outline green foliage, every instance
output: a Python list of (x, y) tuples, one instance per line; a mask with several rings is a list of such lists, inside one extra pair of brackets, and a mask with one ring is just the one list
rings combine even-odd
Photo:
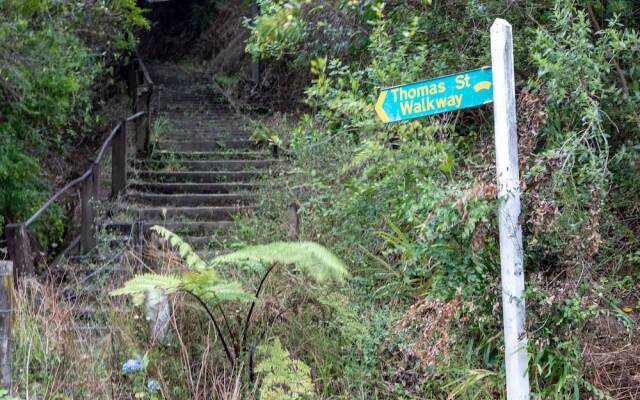
[[(178, 250), (186, 265), (186, 270), (179, 275), (167, 274), (147, 274), (139, 275), (126, 282), (124, 286), (111, 292), (111, 296), (132, 295), (135, 304), (141, 305), (146, 298), (150, 303), (160, 299), (162, 295), (170, 295), (179, 291), (185, 292), (195, 298), (204, 309), (213, 324), (230, 363), (234, 366), (238, 363), (238, 358), (248, 350), (247, 334), (255, 304), (259, 297), (264, 283), (276, 265), (295, 265), (302, 274), (320, 282), (331, 280), (343, 282), (349, 275), (343, 262), (327, 249), (317, 244), (309, 242), (293, 243), (284, 243), (280, 242), (261, 246), (252, 246), (215, 258), (208, 263), (203, 261), (181, 237), (163, 227), (156, 226), (152, 229)], [(252, 302), (240, 332), (233, 333), (228, 322), (228, 316), (238, 312), (238, 307), (244, 302)], [(242, 282), (238, 279), (243, 271), (242, 264), (253, 264), (246, 270), (259, 273), (261, 277), (254, 296), (244, 288), (251, 285), (252, 279)], [(239, 266), (233, 278), (225, 279), (218, 270), (225, 264), (233, 264)], [(214, 314), (220, 314), (225, 323), (226, 333), (223, 333)], [(230, 343), (235, 350), (233, 355), (226, 343)], [(233, 307), (233, 311), (225, 310), (225, 306)], [(266, 271), (264, 265), (271, 265)]]
[(161, 226), (155, 226), (151, 229), (158, 233), (163, 238), (169, 241), (172, 246), (178, 249), (180, 255), (185, 261), (189, 269), (201, 271), (206, 269), (206, 264), (197, 254), (188, 243), (185, 242), (180, 236)]
[(252, 246), (224, 255), (218, 256), (206, 264), (180, 236), (161, 226), (154, 226), (153, 229), (179, 251), (180, 256), (185, 260), (188, 270), (180, 276), (148, 273), (137, 276), (127, 281), (124, 286), (111, 292), (111, 296), (133, 295), (136, 304), (141, 304), (146, 293), (151, 290), (162, 290), (166, 295), (181, 290), (191, 292), (205, 299), (218, 302), (225, 301), (251, 301), (253, 297), (245, 292), (240, 282), (225, 280), (217, 272), (215, 267), (224, 264), (235, 264), (251, 261), (269, 265), (275, 264), (294, 265), (305, 275), (319, 282), (334, 280), (342, 283), (350, 276), (344, 263), (329, 250), (318, 244), (311, 242), (278, 242), (267, 245)]
[(167, 294), (172, 294), (181, 288), (182, 281), (178, 277), (171, 275), (143, 274), (135, 277), (127, 281), (124, 286), (111, 292), (111, 296), (132, 295), (135, 305), (142, 305), (144, 302), (145, 296), (149, 291), (160, 290)]
[(163, 227), (155, 226), (152, 228), (162, 237), (168, 240), (172, 246), (177, 248), (181, 257), (185, 260), (188, 270), (180, 276), (169, 274), (158, 274), (150, 273), (139, 275), (127, 281), (124, 286), (111, 292), (111, 296), (132, 295), (135, 304), (140, 305), (144, 302), (146, 294), (158, 292), (169, 295), (181, 290), (194, 294), (200, 298), (213, 304), (228, 301), (237, 301), (246, 302), (255, 298), (248, 294), (237, 281), (228, 281), (220, 277), (216, 270), (211, 268), (192, 250), (191, 246), (174, 233)]
[(11, 396), (9, 391), (3, 388), (0, 388), (0, 400), (19, 400), (19, 398), (17, 397)]
[(300, 360), (292, 359), (288, 351), (282, 347), (279, 338), (275, 337), (271, 343), (264, 344), (258, 347), (258, 355), (265, 358), (256, 366), (256, 372), (262, 375), (261, 379), (259, 392), (261, 400), (283, 400), (310, 399), (314, 397), (314, 388), (310, 373), (310, 368)]
[(303, 1), (296, 0), (282, 1), (263, 0), (258, 0), (258, 5), (260, 12), (251, 26), (248, 21), (246, 24), (250, 26), (252, 31), (251, 39), (247, 43), (246, 50), (256, 58), (263, 55), (279, 57), (303, 40), (304, 36), (304, 31), (303, 22), (300, 16)]
[(265, 264), (295, 265), (302, 273), (320, 282), (326, 281), (330, 279), (335, 280), (341, 283), (350, 276), (343, 262), (330, 251), (317, 243), (309, 242), (277, 242), (266, 245), (251, 246), (225, 255), (219, 256), (212, 260), (213, 265), (220, 263), (236, 263), (244, 261), (256, 261)]
[[(304, 37), (287, 42), (284, 28), (270, 35), (259, 34), (260, 21), (256, 24), (248, 50), (255, 57), (271, 57), (286, 62), (289, 69), (314, 76), (302, 99), (308, 111), (293, 129), (261, 128), (256, 136), (277, 138), (293, 160), (295, 175), (283, 177), (280, 182), (302, 206), (305, 236), (336, 243), (333, 248), (355, 265), (356, 296), (365, 307), (376, 300), (391, 303), (395, 312), (422, 295), (447, 300), (460, 293), (462, 305), (453, 334), (462, 339), (452, 343), (448, 357), (437, 362), (432, 375), (416, 382), (389, 367), (398, 358), (393, 351), (371, 351), (365, 354), (378, 359), (380, 368), (403, 383), (382, 389), (391, 398), (489, 398), (499, 395), (503, 373), (499, 316), (499, 267), (495, 220), (496, 198), (491, 109), (481, 108), (385, 126), (374, 119), (373, 107), (379, 88), (490, 64), (488, 28), (496, 17), (505, 18), (514, 26), (516, 78), (521, 83), (518, 100), (521, 168), (523, 183), (523, 219), (526, 261), (529, 291), (528, 298), (532, 389), (541, 398), (575, 398), (586, 392), (599, 393), (585, 378), (581, 339), (606, 309), (624, 326), (629, 326), (614, 300), (601, 305), (593, 293), (593, 285), (572, 286), (573, 281), (593, 282), (599, 273), (618, 281), (617, 270), (637, 270), (639, 264), (629, 261), (637, 251), (636, 209), (630, 199), (638, 198), (638, 116), (640, 71), (636, 66), (640, 51), (637, 18), (629, 14), (633, 2), (623, 1), (608, 3), (556, 0), (513, 4), (496, 1), (432, 2), (428, 1), (385, 4), (381, 2), (309, 1), (296, 12)], [(342, 367), (366, 375), (373, 363), (357, 361)], [(380, 394), (373, 378), (365, 384), (366, 398)], [(609, 298), (616, 285), (610, 284), (596, 296)], [(375, 336), (372, 332), (358, 332), (363, 343)], [(565, 289), (552, 284), (560, 276), (567, 280)], [(407, 360), (407, 375), (414, 371), (416, 360)], [(343, 24), (350, 35), (342, 36), (338, 24)], [(618, 254), (623, 242), (626, 255)], [(599, 305), (584, 307), (590, 301)]]
[(462, 377), (447, 384), (447, 388), (451, 388), (448, 398), (452, 400), (460, 398), (477, 399), (490, 398), (497, 388), (503, 385), (498, 376), (495, 372), (487, 370), (469, 370)]
[[(24, 220), (47, 198), (48, 190), (38, 161), (47, 156), (62, 152), (65, 144), (89, 133), (95, 125), (93, 84), (98, 78), (111, 70), (106, 68), (135, 45), (133, 29), (149, 26), (135, 0), (112, 0), (104, 2), (84, 2), (37, 0), (26, 1), (9, 0), (0, 2), (0, 137), (0, 221), (0, 233), (6, 223)], [(45, 230), (55, 240), (59, 239), (62, 213), (55, 209), (41, 225), (50, 227)], [(51, 225), (57, 229), (52, 233)], [(45, 238), (44, 228), (40, 228)]]

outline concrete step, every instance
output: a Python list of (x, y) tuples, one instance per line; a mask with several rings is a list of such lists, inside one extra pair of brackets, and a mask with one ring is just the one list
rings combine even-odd
[[(175, 221), (149, 220), (142, 223), (144, 232), (148, 232), (150, 228), (156, 225), (162, 226), (176, 233), (187, 235), (204, 235), (223, 234), (234, 226), (234, 221), (217, 221), (213, 222), (207, 221)], [(132, 234), (134, 223), (129, 221), (110, 221), (104, 224), (105, 228), (110, 232), (115, 232), (125, 234)]]
[(205, 219), (209, 221), (220, 221), (224, 220), (228, 221), (232, 220), (232, 216), (250, 210), (250, 207), (234, 206), (202, 206), (200, 207), (158, 207), (130, 208), (126, 210), (141, 218), (151, 220), (168, 220), (177, 219), (200, 220)]
[[(220, 254), (224, 251), (228, 253), (229, 249), (225, 251), (221, 242), (224, 238), (224, 236), (215, 234), (213, 235), (202, 234), (194, 235), (189, 234), (185, 234), (180, 237), (193, 248), (198, 253), (208, 253), (213, 256), (214, 253)], [(167, 247), (171, 249), (171, 247), (167, 242)]]
[(156, 99), (156, 109), (162, 110), (161, 106), (168, 104), (180, 104), (180, 108), (167, 109), (168, 112), (182, 111), (183, 108), (187, 113), (189, 109), (194, 109), (206, 107), (208, 111), (214, 114), (219, 113), (228, 113), (229, 116), (232, 116), (235, 110), (227, 103), (215, 101), (216, 100), (205, 98), (206, 99), (188, 98), (166, 98), (160, 97)]
[(157, 206), (175, 206), (184, 207), (207, 206), (214, 206), (235, 205), (246, 204), (254, 199), (255, 195), (247, 194), (230, 193), (218, 194), (165, 194), (138, 192), (131, 192), (126, 194), (125, 200), (133, 203)]
[(255, 147), (255, 141), (248, 139), (227, 139), (223, 140), (191, 141), (170, 141), (168, 140), (158, 141), (156, 145), (159, 150), (190, 151), (213, 151), (227, 149), (247, 149)]
[(215, 244), (216, 239), (216, 235), (200, 235), (196, 236), (192, 235), (186, 235), (181, 238), (190, 245), (193, 249), (200, 250), (204, 250), (209, 249), (210, 245)]
[(203, 124), (201, 125), (179, 126), (173, 126), (167, 129), (166, 131), (159, 140), (166, 140), (167, 137), (176, 137), (176, 140), (186, 139), (191, 140), (207, 140), (230, 139), (228, 138), (248, 139), (252, 139), (252, 130), (238, 126), (228, 126), (212, 124)]
[(160, 183), (138, 182), (132, 182), (129, 186), (130, 190), (141, 192), (161, 193), (166, 194), (193, 193), (230, 193), (240, 191), (252, 191), (257, 189), (260, 185), (244, 182), (233, 182), (211, 183)]
[(190, 170), (196, 171), (217, 170), (235, 171), (248, 170), (253, 170), (267, 168), (276, 165), (282, 161), (274, 159), (260, 159), (256, 160), (246, 159), (238, 159), (236, 160), (187, 160), (180, 162), (184, 167)]
[[(177, 160), (173, 166), (175, 169), (191, 171), (232, 171), (253, 170), (262, 169), (274, 166), (282, 161), (272, 159), (252, 160), (246, 160), (240, 159), (238, 160)], [(163, 160), (144, 160), (133, 164), (137, 167), (152, 170), (162, 169), (173, 164)]]
[(196, 129), (174, 128), (168, 129), (166, 133), (163, 135), (163, 139), (170, 138), (173, 140), (182, 140), (186, 139), (205, 140), (234, 139), (232, 138), (245, 139), (251, 139), (252, 133), (246, 130), (235, 128), (229, 128), (213, 127), (209, 128), (203, 127)]
[(154, 151), (151, 157), (155, 159), (161, 158), (192, 159), (211, 159), (215, 160), (232, 159), (256, 159), (267, 158), (271, 156), (271, 153), (267, 151), (247, 150), (239, 149), (235, 151), (184, 151), (158, 150)]
[(185, 131), (185, 133), (174, 132), (170, 133), (166, 133), (160, 138), (158, 138), (157, 142), (164, 141), (181, 142), (191, 141), (204, 142), (220, 141), (233, 140), (249, 140), (256, 144), (255, 138), (254, 140), (251, 135), (247, 133), (217, 131), (203, 132), (195, 133), (191, 131)]
[(197, 127), (205, 125), (216, 126), (221, 126), (233, 128), (242, 128), (247, 126), (246, 121), (239, 118), (232, 118), (224, 117), (219, 114), (208, 112), (202, 112), (196, 109), (191, 110), (186, 110), (184, 114), (171, 112), (167, 115), (171, 117), (171, 126), (181, 126), (186, 128)]
[(147, 182), (154, 183), (207, 183), (230, 182), (245, 182), (258, 179), (262, 175), (260, 171), (163, 171), (158, 171), (145, 170), (137, 172), (137, 180)]
[(189, 93), (184, 93), (184, 88), (176, 88), (174, 89), (165, 85), (158, 90), (156, 100), (166, 104), (177, 104), (185, 102), (190, 102), (197, 105), (202, 105), (203, 100), (207, 100), (223, 104), (229, 104), (224, 97), (216, 93), (206, 89), (198, 88), (190, 88)]
[(228, 105), (226, 99), (203, 93), (199, 95), (187, 97), (185, 96), (177, 96), (166, 92), (161, 94), (154, 100), (161, 106), (168, 109), (185, 109), (195, 107), (205, 107), (210, 104), (215, 105)]

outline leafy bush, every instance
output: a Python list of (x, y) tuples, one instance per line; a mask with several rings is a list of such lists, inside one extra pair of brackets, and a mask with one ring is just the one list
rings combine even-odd
[[(314, 77), (304, 93), (308, 114), (300, 116), (297, 128), (270, 133), (293, 158), (297, 176), (285, 176), (281, 183), (301, 205), (305, 235), (331, 241), (343, 256), (358, 266), (356, 297), (364, 308), (375, 301), (393, 302), (400, 311), (420, 302), (423, 296), (446, 302), (460, 296), (460, 306), (449, 332), (462, 340), (453, 341), (448, 356), (438, 358), (435, 365), (415, 365), (419, 359), (397, 360), (398, 349), (410, 347), (409, 338), (388, 339), (389, 350), (374, 351), (387, 384), (382, 390), (373, 377), (365, 390), (370, 397), (381, 390), (392, 398), (405, 395), (420, 398), (471, 397), (475, 394), (497, 395), (503, 370), (497, 230), (495, 224), (496, 198), (491, 109), (479, 108), (398, 124), (384, 125), (374, 120), (373, 107), (379, 88), (489, 64), (489, 28), (495, 17), (507, 18), (514, 26), (525, 239), (527, 274), (532, 388), (536, 395), (546, 398), (576, 398), (586, 392), (601, 393), (586, 378), (581, 356), (588, 329), (605, 313), (618, 311), (599, 299), (614, 286), (596, 292), (590, 284), (603, 275), (617, 282), (624, 257), (615, 251), (623, 242), (627, 255), (637, 250), (638, 227), (624, 215), (638, 215), (628, 199), (638, 197), (637, 172), (638, 145), (639, 70), (634, 66), (640, 47), (632, 16), (616, 14), (621, 9), (629, 11), (632, 2), (621, 1), (605, 7), (596, 2), (554, 1), (505, 4), (497, 1), (427, 2), (307, 2), (299, 12), (305, 40), (283, 41), (284, 30), (260, 37), (261, 21), (257, 19), (252, 40), (262, 43), (247, 49), (255, 55), (290, 60), (291, 70), (306, 64)], [(314, 38), (325, 39), (326, 27), (351, 17), (366, 21), (366, 40), (355, 24), (349, 25), (351, 52), (342, 51), (343, 41), (325, 41), (324, 46), (313, 46)], [(362, 333), (362, 341), (372, 340), (373, 332)], [(638, 271), (637, 261), (627, 270)]]
[(292, 359), (288, 351), (283, 349), (279, 339), (275, 338), (271, 343), (264, 344), (258, 347), (258, 352), (260, 356), (265, 358), (257, 365), (256, 372), (263, 375), (260, 385), (260, 399), (265, 400), (284, 400), (307, 399), (313, 398), (314, 392), (314, 388), (310, 374), (310, 368), (300, 360)]
[[(27, 1), (7, 0), (0, 3), (0, 131), (0, 234), (5, 223), (23, 220), (47, 198), (48, 190), (39, 161), (48, 155), (62, 152), (65, 144), (81, 135), (89, 135), (96, 122), (93, 104), (93, 87), (98, 77), (110, 71), (107, 67), (116, 59), (121, 60), (135, 44), (133, 29), (149, 26), (135, 0), (121, 0), (80, 2), (40, 0)], [(60, 215), (51, 215), (59, 226)]]
[(297, 0), (281, 2), (274, 2), (270, 0), (259, 0), (258, 5), (261, 13), (255, 18), (255, 24), (251, 38), (247, 45), (247, 51), (253, 55), (281, 56), (288, 50), (297, 44), (301, 42), (304, 37), (304, 29), (300, 15), (302, 2)]

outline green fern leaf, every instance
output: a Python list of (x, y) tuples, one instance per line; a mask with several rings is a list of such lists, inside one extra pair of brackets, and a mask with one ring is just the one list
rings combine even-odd
[(206, 287), (201, 287), (198, 293), (200, 295), (206, 300), (215, 302), (234, 301), (249, 302), (255, 300), (255, 296), (246, 292), (242, 287), (240, 283), (236, 281), (230, 282), (222, 282), (212, 286)]
[(190, 269), (203, 270), (207, 268), (207, 264), (201, 259), (188, 243), (184, 241), (181, 237), (169, 230), (159, 225), (154, 225), (151, 229), (159, 234), (163, 238), (169, 241), (172, 246), (178, 248), (179, 254), (185, 261)]
[(180, 279), (174, 275), (148, 274), (139, 275), (127, 281), (123, 287), (110, 292), (110, 296), (132, 295), (133, 297), (134, 304), (140, 305), (144, 302), (145, 294), (149, 291), (154, 291), (161, 289), (167, 294), (173, 293), (181, 287), (182, 283)]
[(349, 277), (349, 273), (343, 262), (328, 249), (316, 243), (310, 242), (276, 242), (268, 245), (251, 246), (238, 251), (217, 257), (212, 260), (212, 264), (235, 263), (251, 260), (258, 261), (267, 264), (277, 263), (286, 265), (294, 264), (305, 274), (319, 282), (333, 280), (342, 283)]

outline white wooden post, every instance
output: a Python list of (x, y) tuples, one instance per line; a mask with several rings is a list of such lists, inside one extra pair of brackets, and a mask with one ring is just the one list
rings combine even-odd
[(530, 398), (527, 362), (527, 335), (525, 328), (524, 272), (523, 263), (522, 232), (520, 221), (520, 186), (519, 175), (516, 118), (515, 89), (513, 59), (512, 26), (504, 19), (496, 19), (491, 28), (491, 48), (494, 94), (494, 119), (497, 178), (499, 194), (499, 226), (502, 293), (507, 395), (507, 400), (522, 400)]
[(159, 339), (162, 343), (167, 339), (170, 325), (170, 307), (167, 295), (162, 289), (151, 289), (147, 291), (145, 301), (145, 317), (149, 325), (151, 336), (154, 341)]
[(13, 261), (0, 261), (0, 386), (7, 390), (12, 391), (12, 379), (11, 326), (14, 284), (13, 281)]

